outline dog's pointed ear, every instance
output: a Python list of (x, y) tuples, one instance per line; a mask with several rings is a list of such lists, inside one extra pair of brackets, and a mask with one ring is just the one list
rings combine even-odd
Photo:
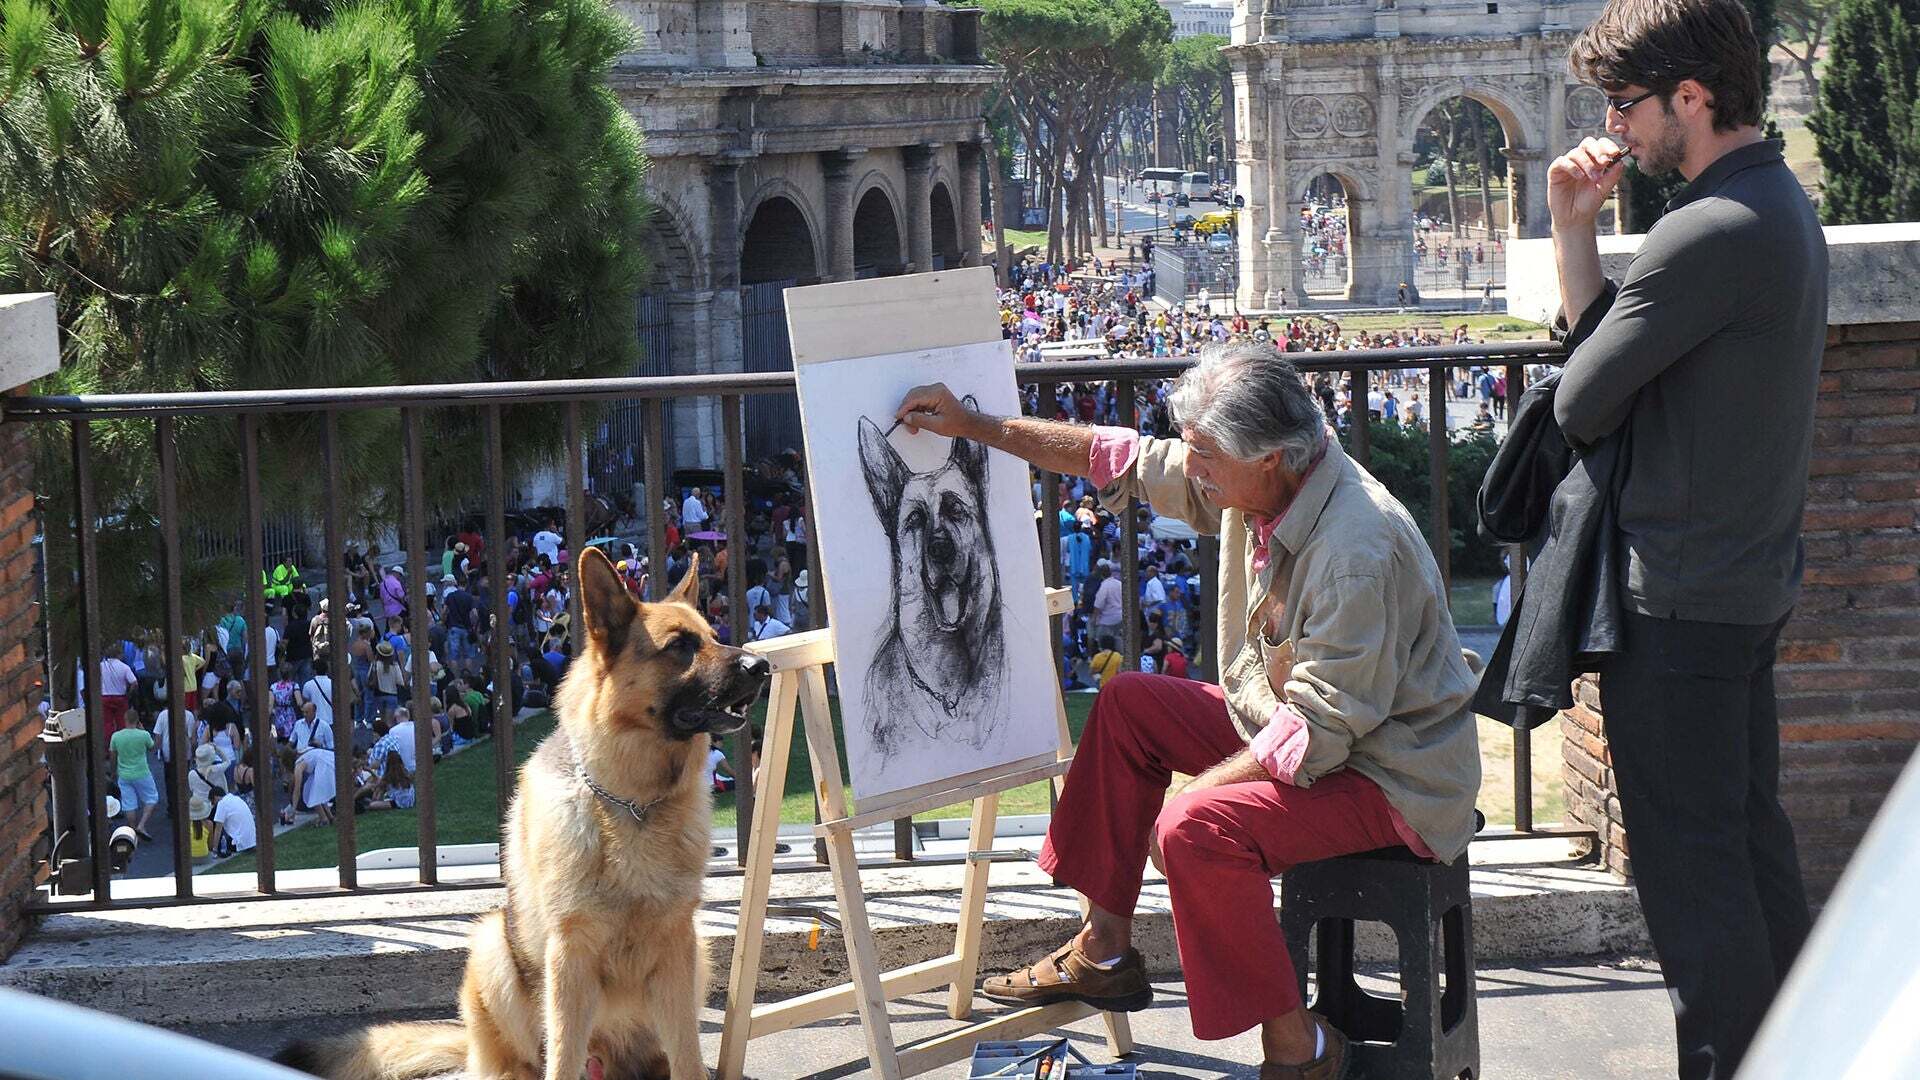
[(688, 568), (680, 582), (660, 602), (685, 604), (697, 608), (697, 599), (699, 556), (697, 552), (691, 555)]
[[(987, 464), (987, 448), (981, 444), (970, 440), (955, 438), (951, 448), (949, 462), (958, 466), (970, 483), (983, 492), (986, 486)], [(975, 398), (970, 395), (963, 399), (968, 409), (977, 409)]]
[(581, 609), (589, 642), (604, 652), (616, 652), (623, 646), (638, 614), (638, 606), (605, 553), (598, 548), (588, 547), (579, 556), (577, 587), (581, 590)]
[(893, 525), (902, 492), (912, 473), (898, 453), (892, 447), (877, 425), (864, 416), (859, 422), (859, 455), (867, 486), (882, 524), (890, 530)]

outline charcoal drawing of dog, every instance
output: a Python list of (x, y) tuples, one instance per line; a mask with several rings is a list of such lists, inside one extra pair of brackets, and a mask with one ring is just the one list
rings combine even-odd
[(954, 438), (948, 460), (933, 470), (914, 473), (872, 420), (859, 420), (859, 454), (866, 485), (891, 548), (890, 611), (865, 681), (867, 724), (874, 746), (889, 759), (909, 743), (964, 743), (979, 749), (995, 736), (1003, 716), (1007, 676), (1000, 583), (987, 513), (987, 449), (976, 442)]

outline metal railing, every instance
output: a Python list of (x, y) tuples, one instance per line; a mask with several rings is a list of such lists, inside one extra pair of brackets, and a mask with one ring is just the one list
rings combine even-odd
[[(328, 583), (345, 582), (341, 413), (397, 410), (402, 454), (400, 535), (405, 547), (409, 611), (427, 612), (424, 409), (461, 408), (479, 412), (479, 456), (486, 478), (485, 534), (492, 553), (505, 550), (507, 481), (502, 444), (503, 411), (526, 405), (560, 406), (567, 486), (566, 527), (573, 547), (587, 536), (581, 406), (595, 401), (639, 402), (653, 595), (668, 589), (666, 532), (655, 510), (664, 487), (664, 407), (678, 398), (719, 397), (724, 439), (729, 612), (746, 613), (745, 401), (751, 395), (793, 395), (791, 371), (718, 375), (350, 388), (6, 398), (0, 405), (5, 421), (68, 425), (73, 487), (70, 496), (77, 565), (58, 569), (78, 582), (79, 665), (95, 673), (102, 653), (97, 535), (102, 513), (95, 481), (93, 424), (104, 421), (150, 421), (155, 466), (162, 624), (172, 676), (172, 646), (184, 640), (177, 419), (185, 417), (231, 417), (241, 445), (239, 499), (247, 567), (261, 567), (264, 549), (259, 439), (262, 418), (290, 413), (317, 415)], [(38, 910), (161, 906), (291, 896), (473, 887), (471, 880), (444, 885), (439, 881), (432, 724), (415, 724), (418, 881), (405, 885), (362, 885), (357, 872), (356, 816), (351, 795), (336, 800), (337, 886), (319, 889), (281, 887), (275, 863), (272, 734), (265, 655), (266, 597), (258, 571), (244, 574), (251, 671), (251, 759), (256, 778), (256, 891), (249, 893), (196, 894), (187, 823), (189, 747), (180, 679), (168, 676), (163, 718), (173, 750), (165, 778), (172, 815), (173, 897), (115, 897), (107, 854), (109, 830), (103, 813), (87, 814), (92, 891), (84, 896), (41, 895)], [(1516, 398), (1528, 363), (1558, 363), (1564, 354), (1551, 342), (1292, 354), (1302, 372), (1346, 374), (1362, 396), (1376, 370), (1426, 369), (1430, 383), (1431, 537), (1442, 576), (1449, 580), (1447, 369), (1472, 364), (1504, 364)], [(1113, 382), (1123, 425), (1136, 426), (1135, 391), (1142, 383), (1176, 377), (1190, 360), (1022, 363), (1016, 373), (1023, 386)], [(515, 768), (512, 633), (490, 633), (485, 642), (495, 676), (491, 726), (494, 776), (502, 815), (511, 795)], [(355, 697), (344, 603), (329, 604), (328, 658), (335, 689), (334, 736), (336, 785), (352, 793)], [(1515, 826), (1480, 837), (1592, 835), (1592, 831), (1534, 824), (1529, 733), (1514, 732)], [(1137, 666), (1141, 618), (1135, 506), (1121, 520), (1120, 560), (1129, 667)], [(741, 863), (754, 800), (749, 731), (743, 729), (732, 744)], [(84, 744), (87, 805), (102, 809), (107, 792), (105, 737), (89, 722)], [(412, 649), (411, 713), (431, 717), (428, 649)], [(1217, 545), (1202, 543), (1199, 637), (1212, 645), (1211, 589), (1203, 583), (1217, 571)], [(1050, 522), (1041, 532), (1049, 583), (1061, 584), (1060, 535)], [(938, 863), (960, 859), (914, 858), (910, 821), (896, 829), (895, 862)], [(488, 573), (492, 612), (508, 612), (506, 574)], [(1371, 460), (1368, 424), (1354, 424), (1352, 454), (1364, 467)], [(103, 716), (98, 678), (87, 678), (82, 704), (90, 718)], [(814, 597), (823, 596), (816, 548), (811, 554)], [(580, 626), (578, 589), (572, 590), (570, 626)], [(1042, 472), (1040, 489), (1051, 498), (1058, 478)], [(1524, 574), (1524, 558), (1513, 560), (1516, 595)]]

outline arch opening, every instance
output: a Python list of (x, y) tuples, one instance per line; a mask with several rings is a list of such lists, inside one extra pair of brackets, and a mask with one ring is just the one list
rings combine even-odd
[(1298, 223), (1301, 236), (1300, 255), (1303, 291), (1308, 298), (1351, 299), (1354, 287), (1354, 261), (1363, 222), (1364, 204), (1356, 185), (1335, 172), (1322, 172), (1310, 179), (1299, 202)]
[(933, 269), (944, 269), (961, 266), (963, 252), (959, 232), (958, 219), (950, 193), (945, 183), (937, 183), (931, 189), (929, 210), (932, 239)]
[(853, 224), (854, 270), (856, 279), (895, 276), (905, 272), (905, 257), (896, 209), (884, 190), (876, 186), (866, 192), (857, 203)]
[(778, 282), (806, 284), (818, 281), (816, 248), (811, 229), (804, 215), (796, 204), (784, 196), (772, 196), (759, 203), (744, 233), (740, 265), (740, 278), (742, 286)]
[(1412, 138), (1413, 164), (1410, 176), (1411, 238), (1407, 260), (1420, 296), (1466, 300), (1499, 292), (1504, 288), (1506, 243), (1521, 232), (1521, 209), (1512, 181), (1507, 150), (1522, 145), (1516, 117), (1500, 103), (1471, 95), (1457, 95), (1432, 104), (1421, 116)]

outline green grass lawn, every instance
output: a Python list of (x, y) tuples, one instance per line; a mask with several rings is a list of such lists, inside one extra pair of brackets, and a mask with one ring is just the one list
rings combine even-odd
[(1781, 121), (1781, 131), (1785, 144), (1784, 154), (1787, 163), (1803, 187), (1811, 193), (1817, 193), (1822, 182), (1823, 168), (1818, 156), (1816, 140), (1803, 120)]
[(1402, 314), (1340, 316), (1336, 318), (1343, 333), (1398, 331), (1417, 329), (1443, 332), (1443, 340), (1456, 327), (1464, 323), (1475, 338), (1484, 337), (1491, 341), (1546, 339), (1546, 326), (1510, 315), (1493, 314), (1446, 315), (1416, 311)]
[[(437, 765), (434, 778), (438, 844), (447, 845), (497, 842), (498, 812), (491, 738), (485, 738)], [(335, 866), (337, 846), (336, 830), (315, 824), (285, 832), (275, 839), (275, 866), (281, 870)], [(357, 817), (355, 838), (357, 851), (416, 847), (419, 841), (417, 810), (375, 811)], [(810, 823), (813, 819), (811, 769), (796, 715), (796, 740), (789, 759), (783, 792), (782, 822)], [(1002, 793), (999, 810), (1006, 815), (1046, 813), (1050, 808), (1046, 783), (1040, 782)], [(543, 713), (528, 717), (516, 727), (516, 762), (523, 762), (555, 725), (550, 715)], [(1092, 694), (1067, 694), (1066, 703), (1070, 727), (1076, 739), (1083, 729), (1094, 698)], [(735, 798), (731, 793), (716, 796), (714, 818), (717, 825), (732, 828), (738, 819)], [(222, 863), (210, 873), (252, 873), (256, 867), (254, 856), (246, 853)], [(965, 817), (970, 805), (961, 803), (917, 816), (924, 818)], [(845, 760), (838, 698), (831, 702), (837, 742)], [(764, 730), (766, 702), (756, 705), (751, 716), (756, 730)]]
[[(435, 773), (438, 842), (443, 845), (496, 842), (498, 838), (498, 815), (491, 740), (485, 738), (468, 749), (442, 760)], [(1512, 823), (1512, 733), (1508, 728), (1482, 718), (1481, 735), (1484, 780), (1479, 805), (1493, 824)], [(1534, 732), (1535, 816), (1539, 822), (1559, 820), (1565, 803), (1560, 771), (1559, 726), (1554, 722)], [(337, 842), (334, 828), (308, 824), (275, 837), (277, 869), (321, 868), (335, 865)], [(412, 848), (419, 842), (416, 810), (371, 812), (356, 819), (356, 847), (362, 853), (385, 848)], [(811, 775), (803, 738), (797, 738), (785, 778), (782, 823), (801, 824), (813, 821)], [(1049, 812), (1048, 785), (1042, 781), (1001, 794), (1000, 813), (1010, 816)], [(516, 727), (516, 757), (522, 761), (553, 728), (553, 718), (543, 713), (528, 718)], [(1076, 741), (1083, 730), (1095, 695), (1076, 693), (1065, 696), (1069, 722)], [(715, 798), (715, 825), (732, 829), (738, 819), (733, 795)], [(224, 862), (210, 873), (253, 873), (256, 861), (249, 853)], [(969, 805), (960, 803), (916, 816), (921, 819), (966, 817)], [(1485, 583), (1456, 582), (1456, 620), (1463, 590), (1485, 592)], [(756, 729), (764, 724), (765, 702), (752, 713)], [(841, 728), (838, 701), (832, 703), (837, 736)]]
[(1015, 249), (1027, 246), (1036, 246), (1044, 249), (1047, 243), (1047, 233), (1043, 230), (1038, 231), (1007, 229), (1005, 233), (1006, 240), (1009, 246)]
[(1451, 583), (1450, 594), (1450, 604), (1455, 626), (1486, 626), (1495, 624), (1494, 609), (1491, 590), (1496, 579), (1486, 578), (1454, 578)]

